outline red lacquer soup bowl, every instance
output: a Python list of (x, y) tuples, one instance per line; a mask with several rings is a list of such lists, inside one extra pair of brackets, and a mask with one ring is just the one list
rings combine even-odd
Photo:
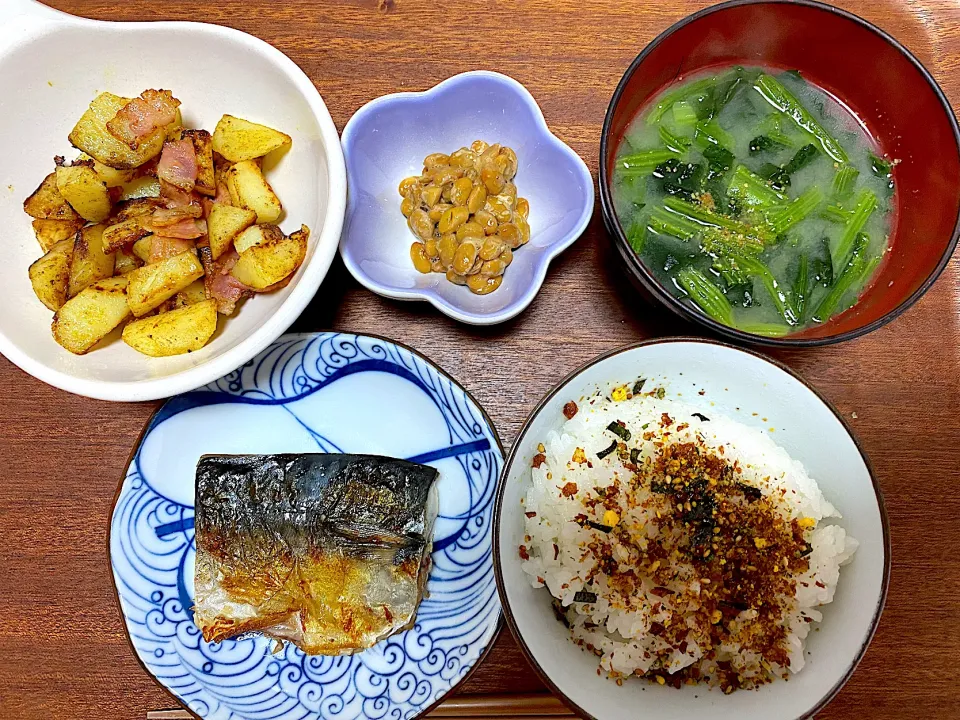
[[(631, 64), (614, 93), (603, 126), (600, 155), (600, 194), (604, 220), (630, 277), (646, 292), (678, 314), (731, 339), (757, 344), (800, 347), (829, 344), (854, 338), (877, 328), (904, 312), (933, 284), (951, 258), (960, 232), (960, 131), (948, 101), (928, 71), (910, 52), (885, 32), (853, 14), (816, 2), (735, 0), (693, 14), (658, 36)], [(896, 189), (890, 248), (872, 283), (854, 307), (824, 323), (781, 338), (761, 337), (718, 323), (664, 288), (630, 247), (614, 209), (610, 190), (616, 152), (630, 123), (659, 92), (679, 79), (711, 68), (735, 65), (760, 65), (799, 70), (805, 78), (835, 96), (857, 116), (887, 156), (899, 161), (894, 170)]]

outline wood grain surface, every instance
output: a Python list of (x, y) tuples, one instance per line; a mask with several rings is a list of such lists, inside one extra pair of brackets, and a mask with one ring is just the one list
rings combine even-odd
[[(176, 704), (141, 668), (128, 645), (114, 598), (105, 548), (111, 502), (138, 434), (158, 403), (120, 405), (84, 399), (48, 387), (0, 358), (0, 718), (135, 718)], [(408, 0), (48, 0), (63, 11), (105, 20), (198, 20), (232, 26), (263, 38), (290, 56), (315, 81), (339, 128), (369, 99), (401, 89), (425, 89), (457, 72), (480, 68), (498, 69), (522, 81), (538, 100), (553, 131), (577, 151), (596, 174), (601, 123), (612, 91), (631, 59), (662, 29), (706, 4), (697, 0), (541, 0), (440, 3)], [(958, 263), (955, 258), (937, 284), (916, 306), (891, 325), (844, 346), (775, 354), (819, 388), (846, 416), (871, 457), (886, 497), (892, 529), (893, 569), (888, 603), (878, 632), (857, 673), (819, 718), (960, 718), (960, 688), (953, 669), (960, 650), (957, 597), (960, 592), (960, 496), (953, 487), (960, 462), (960, 380)], [(313, 302), (292, 329), (300, 331), (335, 329), (376, 333), (405, 340), (456, 376), (488, 410), (508, 447), (533, 404), (563, 375), (601, 352), (641, 338), (699, 332), (657, 308), (645, 306), (618, 269), (598, 211), (585, 235), (551, 267), (545, 286), (532, 306), (516, 320), (488, 330), (462, 326), (424, 305), (388, 301), (359, 288), (338, 260)], [(960, 6), (953, 0), (862, 0), (840, 3), (891, 32), (928, 65), (956, 107), (960, 99)], [(488, 658), (461, 689), (466, 694), (538, 692), (544, 689), (505, 630)]]

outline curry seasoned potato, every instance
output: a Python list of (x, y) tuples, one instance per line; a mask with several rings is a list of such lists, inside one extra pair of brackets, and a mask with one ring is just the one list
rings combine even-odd
[(204, 275), (203, 268), (194, 251), (190, 250), (158, 262), (145, 265), (129, 274), (129, 283), (127, 291), (127, 299), (133, 314), (137, 317), (142, 316), (179, 292)]
[(149, 262), (153, 240), (153, 235), (148, 235), (135, 242), (132, 247), (132, 252), (137, 259), (144, 263)]
[(98, 223), (109, 217), (111, 210), (111, 203), (109, 193), (105, 183), (98, 176), (90, 163), (58, 167), (56, 171), (57, 187), (63, 197), (80, 216), (90, 222)]
[[(145, 355), (162, 356), (194, 351), (204, 346), (216, 333), (218, 314), (230, 315), (239, 300), (285, 287), (305, 260), (309, 230), (305, 227), (287, 238), (276, 224), (283, 213), (281, 202), (263, 174), (261, 157), (292, 145), (291, 137), (272, 128), (228, 115), (222, 117), (213, 134), (201, 129), (184, 129), (178, 101), (169, 90), (145, 90), (136, 100), (102, 92), (92, 101), (68, 136), (80, 153), (71, 164), (58, 155), (54, 160), (56, 167), (23, 203), (44, 254), (29, 266), (28, 275), (37, 298), (55, 313), (51, 330), (56, 341), (72, 353), (85, 354), (117, 327), (126, 324), (122, 339)], [(178, 162), (177, 172), (193, 174), (192, 164), (164, 154), (166, 140), (190, 140), (196, 159), (196, 178), (176, 187), (162, 183)]]
[(46, 176), (40, 185), (27, 199), (24, 203), (24, 209), (27, 214), (36, 219), (53, 220), (66, 220), (75, 222), (82, 219), (65, 199), (58, 188), (56, 171)]
[(85, 354), (125, 320), (131, 314), (126, 298), (127, 276), (120, 276), (97, 281), (69, 300), (56, 312), (52, 325), (53, 338), (62, 346), (74, 354)]
[(275, 223), (279, 218), (282, 211), (281, 202), (264, 176), (258, 163), (253, 160), (246, 160), (231, 166), (224, 174), (231, 201), (234, 206), (253, 210), (257, 215), (257, 223)]
[(160, 194), (160, 187), (159, 180), (155, 177), (149, 175), (145, 175), (134, 179), (129, 183), (125, 184), (121, 189), (119, 200), (124, 201), (145, 198), (157, 198)]
[(118, 223), (152, 214), (157, 208), (162, 207), (162, 203), (158, 198), (150, 197), (143, 197), (119, 202), (114, 209), (115, 211), (114, 222)]
[(204, 130), (188, 130), (183, 132), (183, 137), (191, 140), (194, 147), (198, 171), (195, 186), (195, 191), (211, 197), (216, 194), (216, 184), (214, 166), (212, 140), (210, 133)]
[(202, 278), (195, 281), (178, 293), (175, 297), (177, 307), (181, 307), (198, 303), (207, 300), (205, 285)]
[(154, 357), (172, 356), (195, 351), (204, 347), (217, 329), (217, 317), (216, 300), (204, 300), (197, 303), (186, 305), (161, 314), (136, 320), (126, 325), (122, 334), (123, 341), (139, 352)]
[(104, 92), (96, 97), (68, 136), (69, 142), (105, 166), (119, 170), (131, 170), (139, 167), (160, 153), (168, 132), (177, 125), (182, 126), (182, 119), (178, 109), (176, 122), (170, 126), (156, 129), (147, 137), (141, 141), (138, 148), (134, 150), (111, 134), (106, 125), (132, 100)]
[(53, 246), (62, 241), (74, 238), (77, 232), (85, 223), (81, 217), (74, 220), (57, 220), (35, 219), (32, 223), (35, 235), (44, 252), (49, 251)]
[(68, 297), (72, 298), (92, 283), (113, 276), (115, 268), (115, 254), (104, 251), (103, 242), (104, 225), (94, 225), (82, 228), (77, 234), (74, 240), (74, 247), (71, 262), (68, 289)]
[(115, 275), (125, 275), (142, 266), (144, 262), (130, 250), (120, 249), (115, 252)]
[(103, 234), (103, 244), (105, 251), (112, 252), (131, 245), (137, 241), (151, 234), (149, 230), (145, 229), (140, 222), (138, 218), (131, 218), (106, 227)]
[(255, 225), (245, 230), (234, 239), (234, 246), (238, 254), (242, 253), (251, 247), (273, 241), (278, 240), (283, 238), (283, 234), (278, 226), (270, 224), (265, 224), (261, 225)]
[(292, 141), (290, 136), (266, 126), (225, 114), (218, 123), (213, 134), (213, 150), (229, 161), (235, 163), (258, 158), (280, 148), (291, 145)]
[(77, 159), (78, 162), (89, 161), (93, 163), (93, 167), (96, 173), (108, 188), (114, 188), (121, 187), (130, 182), (135, 178), (136, 170), (120, 170), (104, 165), (85, 153), (81, 152)]
[(30, 281), (37, 296), (45, 306), (54, 311), (59, 310), (67, 300), (68, 283), (70, 276), (70, 267), (74, 246), (74, 239), (67, 239), (54, 244), (45, 255), (33, 263), (29, 268), (29, 275)]
[(214, 261), (227, 250), (236, 237), (256, 222), (257, 214), (252, 210), (225, 205), (220, 203), (214, 203), (207, 219), (209, 244)]
[(242, 253), (231, 271), (233, 277), (254, 290), (262, 291), (284, 280), (298, 269), (306, 254), (309, 231), (305, 225), (300, 230), (287, 237), (283, 237), (250, 247)]

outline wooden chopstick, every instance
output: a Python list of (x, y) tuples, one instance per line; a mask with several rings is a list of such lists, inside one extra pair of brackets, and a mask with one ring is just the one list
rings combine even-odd
[[(426, 716), (432, 718), (469, 718), (473, 720), (551, 720), (576, 717), (570, 710), (552, 695), (543, 693), (527, 695), (500, 695), (456, 696), (445, 701)], [(147, 720), (193, 720), (194, 716), (183, 710), (161, 710), (147, 712)]]
[(430, 713), (427, 717), (502, 718), (518, 716), (535, 717), (573, 717), (571, 711), (551, 694), (542, 693), (527, 695), (499, 695), (455, 696), (445, 701)]

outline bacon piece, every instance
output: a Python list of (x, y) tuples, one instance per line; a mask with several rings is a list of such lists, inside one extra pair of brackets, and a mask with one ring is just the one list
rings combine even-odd
[(133, 150), (137, 150), (142, 142), (158, 129), (166, 126), (176, 121), (176, 111), (181, 103), (168, 90), (145, 90), (140, 96), (127, 103), (106, 125), (108, 132)]
[(202, 206), (198, 204), (194, 205), (189, 205), (170, 208), (159, 208), (153, 212), (150, 218), (151, 225), (155, 227), (163, 227), (173, 225), (184, 219), (194, 219), (202, 216)]
[(172, 220), (165, 218), (163, 224), (156, 224), (152, 218), (141, 220), (141, 225), (152, 233), (166, 237), (193, 240), (205, 235), (207, 231), (206, 222), (192, 217), (182, 217)]
[(165, 142), (163, 148), (157, 171), (159, 179), (187, 192), (193, 192), (198, 174), (198, 164), (194, 144), (188, 137), (180, 140)]
[(232, 205), (232, 200), (227, 186), (225, 182), (219, 182), (217, 186), (217, 191), (214, 200), (215, 203), (226, 205)]
[(167, 237), (159, 235), (153, 235), (151, 242), (148, 263), (158, 262), (190, 250), (194, 249), (195, 245), (192, 240)]
[(207, 296), (216, 301), (218, 312), (225, 315), (231, 315), (234, 311), (237, 302), (244, 298), (253, 295), (254, 291), (231, 275), (230, 272), (240, 257), (233, 247), (223, 253), (217, 260), (213, 262), (209, 247), (203, 247), (200, 253), (201, 261), (204, 266), (205, 272), (204, 282)]

